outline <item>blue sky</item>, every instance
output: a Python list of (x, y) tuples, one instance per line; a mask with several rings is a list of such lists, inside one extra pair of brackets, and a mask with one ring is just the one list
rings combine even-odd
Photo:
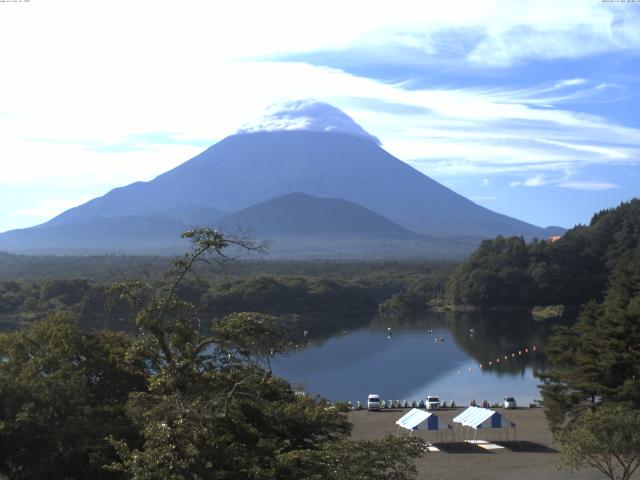
[(318, 99), (342, 109), (395, 156), (483, 206), (536, 224), (569, 226), (588, 222), (593, 212), (640, 195), (640, 2), (556, 1), (362, 2), (239, 1), (226, 5), (197, 0), (181, 2), (137, 1), (88, 2), (63, 0), (55, 2), (0, 3), (0, 35), (3, 72), (0, 82), (0, 231), (34, 225), (115, 187), (152, 178), (257, 119), (273, 103), (294, 99)]

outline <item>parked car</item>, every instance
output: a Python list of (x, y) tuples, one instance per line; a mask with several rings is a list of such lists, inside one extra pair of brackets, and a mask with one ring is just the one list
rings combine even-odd
[(438, 396), (434, 396), (428, 395), (426, 400), (425, 402), (427, 411), (428, 410), (434, 410), (439, 408), (440, 406), (440, 401)]
[(508, 409), (515, 409), (516, 407), (516, 402), (514, 397), (505, 397), (502, 403), (503, 408)]
[(379, 411), (381, 406), (380, 398), (378, 394), (369, 394), (368, 396), (367, 407), (369, 411)]

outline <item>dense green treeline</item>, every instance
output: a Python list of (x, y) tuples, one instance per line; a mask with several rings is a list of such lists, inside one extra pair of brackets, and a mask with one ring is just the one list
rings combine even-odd
[(640, 246), (622, 255), (614, 268), (603, 302), (589, 302), (582, 310), (576, 323), (569, 327), (558, 328), (548, 348), (548, 354), (554, 363), (554, 368), (542, 376), (545, 381), (543, 392), (547, 401), (546, 409), (554, 429), (562, 427), (568, 418), (576, 416), (583, 408), (589, 408), (595, 397), (605, 402), (622, 403), (637, 409), (640, 405)]
[(152, 256), (99, 255), (91, 256), (34, 256), (10, 254), (5, 252), (0, 252), (0, 280), (34, 280), (80, 278), (96, 281), (107, 281), (120, 279), (125, 276), (146, 277), (153, 275), (157, 276), (161, 274), (167, 261), (166, 257)]
[[(424, 308), (427, 300), (441, 293), (447, 277), (452, 268), (452, 264), (424, 263), (415, 265), (372, 263), (363, 264), (312, 262), (275, 262), (272, 274), (263, 273), (268, 266), (262, 263), (244, 262), (215, 276), (211, 267), (202, 268), (205, 273), (181, 283), (178, 288), (181, 297), (193, 303), (204, 318), (216, 318), (235, 311), (259, 311), (272, 314), (289, 314), (319, 317), (323, 316), (370, 315), (379, 310), (392, 311), (399, 300), (407, 299), (415, 305)], [(7, 280), (0, 280), (0, 326), (5, 329), (27, 324), (53, 311), (66, 311), (81, 315), (83, 327), (123, 330), (131, 329), (136, 310), (129, 302), (110, 292), (109, 282), (84, 278), (62, 278)], [(140, 277), (153, 288), (161, 289), (163, 284), (162, 275), (147, 275)]]
[(640, 362), (640, 246), (631, 251), (623, 253), (615, 264), (604, 299), (601, 303), (590, 302), (583, 308), (576, 323), (567, 327), (557, 328), (546, 350), (552, 367), (539, 375), (543, 381), (541, 388), (545, 413), (560, 449), (563, 464), (572, 470), (587, 467), (595, 468), (611, 479), (629, 480), (640, 466)]
[[(0, 251), (0, 280), (37, 280), (82, 278), (97, 282), (111, 282), (133, 277), (159, 279), (165, 271), (168, 257), (157, 256), (111, 255), (67, 256), (33, 256), (12, 254)], [(199, 278), (211, 279), (223, 276), (244, 278), (253, 276), (266, 275), (279, 277), (284, 276), (322, 277), (333, 279), (391, 277), (419, 274), (424, 271), (451, 264), (451, 262), (444, 262), (421, 260), (404, 261), (388, 260), (294, 260), (270, 259), (268, 255), (253, 254), (241, 256), (223, 267), (219, 265), (203, 265), (199, 270)]]
[[(550, 305), (581, 305), (592, 299), (601, 300), (616, 259), (636, 246), (640, 237), (640, 200), (632, 200), (616, 208), (596, 213), (589, 226), (579, 226), (569, 230), (559, 241), (536, 240), (529, 243), (518, 237), (502, 238), (484, 241), (472, 255), (461, 264), (424, 262), (275, 261), (254, 259), (235, 262), (232, 267), (204, 266), (197, 279), (182, 286), (182, 293), (208, 316), (250, 308), (276, 314), (314, 314), (323, 315), (382, 312), (396, 314), (418, 313), (437, 305), (519, 306)], [(87, 257), (27, 257), (0, 253), (0, 323), (24, 324), (48, 311), (63, 309), (82, 313), (89, 324), (111, 327), (131, 319), (131, 309), (108, 297), (104, 285), (129, 277), (141, 278), (153, 285), (161, 283), (162, 257), (91, 256)]]
[(499, 238), (484, 241), (474, 253), (454, 270), (447, 285), (446, 296), (448, 303), (460, 305), (517, 305), (524, 306), (557, 304), (580, 305), (592, 299), (601, 300), (608, 284), (608, 278), (617, 260), (624, 254), (634, 249), (640, 242), (640, 200), (634, 199), (613, 209), (602, 211), (594, 215), (589, 226), (578, 226), (570, 230), (557, 241), (537, 240), (527, 244), (521, 237)]

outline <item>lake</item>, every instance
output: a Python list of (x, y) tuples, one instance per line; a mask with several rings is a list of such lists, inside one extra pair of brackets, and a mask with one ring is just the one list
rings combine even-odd
[(310, 330), (307, 335), (307, 345), (305, 349), (277, 359), (274, 363), (274, 372), (295, 384), (302, 385), (307, 393), (336, 401), (359, 401), (365, 404), (368, 393), (378, 393), (383, 399), (414, 400), (424, 399), (428, 395), (437, 395), (448, 402), (453, 399), (459, 405), (468, 404), (469, 400), (499, 402), (506, 396), (514, 396), (521, 406), (540, 398), (538, 387), (539, 381), (532, 372), (546, 368), (544, 350), (549, 336), (550, 326), (549, 322), (535, 322), (527, 312), (491, 312), (486, 313), (465, 313), (431, 314), (420, 319), (374, 318), (346, 330), (316, 335)]

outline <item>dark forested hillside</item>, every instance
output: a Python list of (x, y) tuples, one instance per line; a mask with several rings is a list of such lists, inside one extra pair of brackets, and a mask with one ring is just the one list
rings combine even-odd
[(452, 304), (481, 305), (520, 305), (524, 306), (557, 304), (580, 305), (592, 299), (600, 300), (608, 284), (608, 278), (618, 259), (638, 245), (640, 238), (640, 199), (634, 199), (615, 208), (599, 212), (593, 216), (589, 226), (578, 226), (570, 230), (556, 242), (544, 240), (527, 243), (521, 238), (515, 237), (506, 238), (502, 237), (484, 241), (468, 259), (457, 267), (451, 276), (447, 288), (447, 301)]
[[(372, 315), (387, 298), (393, 303), (400, 291), (416, 289), (412, 285), (420, 285), (419, 292), (427, 299), (440, 293), (453, 264), (421, 262), (412, 263), (392, 262), (296, 262), (248, 261), (236, 262), (223, 269), (203, 264), (197, 280), (181, 283), (179, 294), (193, 303), (206, 318), (218, 317), (227, 313), (252, 309), (274, 314), (290, 314), (313, 316)], [(0, 261), (0, 329), (12, 329), (26, 325), (52, 311), (69, 311), (80, 315), (84, 328), (100, 328), (129, 329), (136, 310), (128, 303), (110, 294), (109, 287), (111, 282), (133, 277), (140, 278), (153, 287), (162, 283), (162, 264), (167, 260), (159, 257), (129, 257), (107, 256), (79, 257), (36, 257), (5, 255)]]

